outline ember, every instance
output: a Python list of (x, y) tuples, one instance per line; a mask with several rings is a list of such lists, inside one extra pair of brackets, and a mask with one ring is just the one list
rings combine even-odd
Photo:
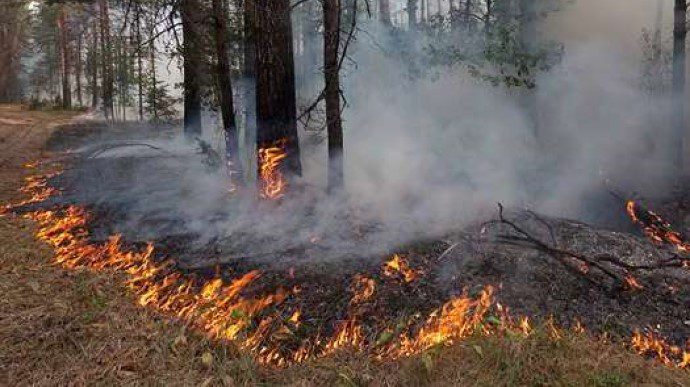
[(657, 214), (651, 211), (646, 209), (634, 201), (631, 200), (626, 203), (626, 209), (633, 222), (640, 225), (644, 233), (652, 242), (660, 245), (665, 244), (673, 246), (679, 252), (688, 252), (690, 248), (690, 244), (685, 241), (679, 232), (673, 230), (671, 225), (663, 219)]

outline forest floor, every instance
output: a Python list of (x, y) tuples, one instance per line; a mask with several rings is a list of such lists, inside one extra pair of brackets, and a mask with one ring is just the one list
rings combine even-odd
[[(379, 362), (360, 354), (344, 353), (279, 370), (257, 366), (251, 358), (233, 348), (231, 344), (214, 342), (188, 329), (185, 325), (136, 306), (134, 297), (117, 274), (63, 269), (51, 264), (52, 250), (34, 238), (35, 224), (16, 215), (0, 216), (0, 379), (2, 385), (132, 384), (157, 385), (502, 385), (690, 385), (690, 372), (665, 367), (644, 359), (621, 346), (592, 338), (586, 334), (564, 331), (561, 339), (555, 340), (540, 328), (527, 337), (475, 336), (455, 345), (436, 348), (408, 359)], [(44, 146), (53, 130), (75, 118), (76, 114), (67, 112), (28, 112), (15, 105), (0, 106), (0, 205), (22, 199), (18, 191), (29, 172), (23, 165), (46, 156)]]

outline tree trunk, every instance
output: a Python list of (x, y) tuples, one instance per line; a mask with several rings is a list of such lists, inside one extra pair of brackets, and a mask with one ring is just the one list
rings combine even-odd
[(137, 3), (136, 8), (136, 37), (137, 59), (137, 73), (138, 95), (138, 107), (139, 121), (144, 121), (143, 90), (143, 52), (141, 30), (141, 5)]
[(72, 106), (71, 97), (71, 74), (70, 72), (71, 68), (69, 46), (69, 36), (68, 27), (66, 21), (66, 6), (61, 4), (58, 16), (58, 24), (60, 53), (62, 76), (62, 107), (69, 110)]
[(685, 59), (686, 55), (685, 50), (687, 30), (686, 21), (687, 4), (686, 0), (675, 0), (674, 15), (673, 48), (673, 93), (674, 139), (676, 149), (674, 153), (674, 163), (679, 173), (683, 173), (684, 161), (683, 152), (684, 148), (683, 143), (685, 139), (686, 124), (685, 111), (686, 96), (685, 89)]
[(198, 0), (181, 0), (180, 11), (183, 31), (184, 83), (184, 133), (188, 138), (192, 138), (201, 135), (202, 131), (201, 116), (201, 92), (200, 77), (201, 57), (200, 26), (201, 20), (199, 20), (201, 4)]
[(407, 0), (408, 25), (409, 30), (413, 30), (416, 28), (417, 24), (417, 1), (419, 0)]
[(328, 192), (335, 192), (342, 189), (344, 180), (343, 173), (343, 135), (340, 102), (339, 59), (340, 23), (341, 4), (339, 0), (323, 0), (324, 23), (324, 64), (326, 115), (328, 139)]
[[(215, 40), (216, 45), (218, 92), (224, 133), (225, 135), (225, 157), (231, 179), (231, 183), (235, 185), (242, 183), (239, 153), (240, 146), (235, 116), (230, 63), (228, 56), (229, 52), (227, 42), (228, 35), (227, 24), (228, 15), (226, 5), (223, 0), (212, 0), (212, 6), (214, 18)], [(239, 175), (237, 178), (232, 175)]]
[(75, 75), (76, 87), (77, 99), (80, 106), (84, 105), (83, 101), (82, 86), (82, 75), (83, 71), (82, 62), (83, 38), (81, 33), (77, 37), (77, 45), (75, 55)]
[(108, 3), (107, 0), (99, 0), (100, 18), (101, 51), (102, 69), (102, 84), (103, 108), (106, 120), (110, 119), (114, 121), (114, 80), (112, 54), (112, 49), (110, 33), (110, 27)]
[(381, 23), (385, 26), (389, 27), (392, 26), (391, 16), (390, 11), (390, 0), (379, 0), (378, 5), (379, 3), (379, 19)]
[(294, 66), (292, 31), (289, 0), (255, 0), (255, 32), (254, 37), (256, 45), (256, 104), (257, 144), (259, 149), (270, 147), (281, 146), (286, 153), (286, 157), (280, 166), (284, 176), (301, 175), (301, 167), (296, 118), (296, 100)]
[(92, 36), (91, 59), (91, 86), (92, 100), (91, 105), (93, 109), (97, 109), (99, 93), (98, 86), (98, 27), (97, 18), (94, 10), (94, 15), (92, 23)]

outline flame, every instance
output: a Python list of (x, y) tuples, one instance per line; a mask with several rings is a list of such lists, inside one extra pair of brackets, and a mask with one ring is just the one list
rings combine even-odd
[(273, 146), (260, 148), (258, 154), (259, 169), (260, 189), (260, 196), (265, 199), (269, 199), (274, 200), (283, 197), (287, 184), (286, 180), (280, 169), (281, 162), (288, 156), (284, 149), (284, 141), (279, 141)]
[(383, 265), (383, 274), (389, 277), (395, 277), (401, 275), (403, 279), (406, 283), (410, 283), (416, 279), (422, 274), (422, 270), (415, 270), (409, 267), (409, 265), (405, 259), (401, 257), (396, 253), (392, 258)]
[(372, 297), (374, 293), (375, 289), (375, 281), (372, 279), (358, 274), (355, 276), (350, 289), (353, 293), (353, 296), (350, 301), (350, 305), (355, 305), (360, 304), (366, 301)]
[(665, 365), (670, 366), (676, 366), (682, 368), (687, 367), (690, 362), (690, 352), (682, 350), (680, 347), (668, 344), (665, 340), (650, 332), (643, 334), (638, 331), (635, 331), (631, 340), (632, 348), (641, 355), (651, 354)]
[(690, 251), (690, 244), (684, 241), (680, 233), (673, 230), (671, 225), (667, 222), (659, 215), (640, 206), (636, 202), (629, 200), (626, 204), (626, 210), (633, 223), (638, 224), (642, 227), (643, 233), (654, 243), (659, 245), (666, 244), (674, 246), (677, 252), (684, 253)]
[[(49, 244), (55, 250), (54, 263), (68, 269), (114, 270), (124, 274), (125, 283), (133, 292), (139, 305), (178, 319), (214, 339), (231, 341), (254, 355), (259, 363), (282, 366), (324, 356), (345, 348), (364, 351), (381, 360), (413, 355), (434, 346), (451, 344), (474, 334), (495, 334), (505, 331), (533, 334), (529, 319), (525, 317), (516, 322), (511, 319), (506, 308), (494, 301), (494, 287), (486, 286), (477, 299), (465, 293), (448, 301), (424, 317), (413, 315), (408, 321), (396, 324), (404, 329), (378, 325), (379, 331), (391, 336), (391, 340), (372, 340), (368, 330), (363, 324), (368, 308), (375, 304), (376, 280), (363, 275), (355, 275), (350, 285), (351, 296), (346, 317), (338, 322), (332, 334), (322, 339), (321, 334), (301, 339), (297, 345), (282, 345), (296, 338), (295, 332), (305, 325), (300, 308), (286, 307), (289, 298), (298, 296), (303, 290), (298, 286), (288, 289), (280, 288), (267, 294), (249, 297), (249, 289), (262, 275), (257, 269), (226, 280), (217, 268), (215, 278), (207, 279), (176, 272), (172, 260), (157, 258), (152, 244), (134, 252), (126, 247), (118, 234), (99, 244), (89, 242), (88, 224), (90, 215), (83, 207), (72, 206), (59, 210), (40, 210), (24, 215), (38, 223), (37, 238)], [(690, 354), (650, 334), (643, 335), (636, 332), (632, 340), (632, 347), (641, 354), (654, 353), (663, 363), (686, 367), (690, 362)], [(421, 270), (413, 270), (402, 257), (395, 255), (381, 268), (386, 276), (398, 276), (408, 283), (419, 277)], [(27, 178), (23, 191), (34, 200), (59, 193), (48, 188), (48, 175)], [(561, 332), (551, 320), (548, 324), (550, 336), (557, 340)], [(279, 189), (278, 194), (286, 186), (280, 179)], [(578, 324), (575, 331), (584, 330)], [(499, 317), (493, 316), (491, 311), (496, 311)]]

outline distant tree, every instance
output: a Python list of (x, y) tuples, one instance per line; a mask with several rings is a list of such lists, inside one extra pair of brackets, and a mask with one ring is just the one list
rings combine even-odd
[(673, 95), (673, 114), (675, 138), (674, 143), (676, 147), (675, 154), (675, 165), (678, 170), (682, 172), (684, 164), (684, 149), (683, 144), (687, 127), (685, 108), (686, 98), (685, 86), (686, 80), (686, 47), (687, 25), (687, 0), (675, 0), (674, 13), (673, 48), (673, 77), (672, 81)]

